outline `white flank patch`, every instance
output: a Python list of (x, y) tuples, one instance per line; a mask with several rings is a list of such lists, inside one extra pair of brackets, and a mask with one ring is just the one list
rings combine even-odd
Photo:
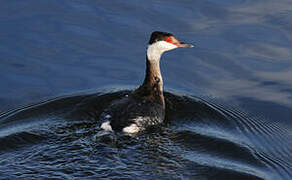
[(159, 60), (163, 52), (171, 50), (177, 48), (177, 46), (173, 44), (169, 43), (165, 41), (158, 41), (148, 46), (147, 51), (147, 56), (149, 60)]
[(131, 124), (131, 125), (124, 128), (123, 127), (123, 132), (126, 133), (133, 134), (134, 133), (138, 133), (140, 129), (136, 124)]
[(107, 122), (102, 123), (100, 127), (102, 127), (100, 128), (106, 131), (113, 131), (111, 125), (110, 126), (110, 121), (105, 121)]

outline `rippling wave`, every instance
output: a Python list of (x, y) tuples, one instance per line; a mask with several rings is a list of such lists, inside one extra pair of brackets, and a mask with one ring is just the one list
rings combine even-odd
[(210, 98), (200, 98), (185, 94), (170, 92), (165, 92), (166, 102), (166, 122), (163, 126), (136, 137), (129, 137), (125, 135), (107, 133), (100, 130), (97, 124), (99, 115), (111, 101), (123, 97), (131, 91), (118, 91), (105, 93), (81, 94), (61, 97), (6, 112), (0, 116), (0, 174), (8, 178), (39, 178), (41, 173), (44, 177), (67, 178), (89, 177), (98, 178), (166, 178), (179, 179), (183, 178), (214, 179), (224, 179), (228, 178), (235, 179), (290, 179), (291, 175), (291, 136), (289, 130), (277, 123), (265, 123), (269, 120), (260, 116), (256, 117), (236, 108), (221, 104)]

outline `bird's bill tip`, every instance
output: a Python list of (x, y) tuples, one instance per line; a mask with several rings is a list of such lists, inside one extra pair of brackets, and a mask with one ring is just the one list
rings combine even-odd
[(178, 47), (189, 48), (193, 48), (194, 46), (195, 45), (184, 43), (185, 42), (181, 42), (178, 46)]

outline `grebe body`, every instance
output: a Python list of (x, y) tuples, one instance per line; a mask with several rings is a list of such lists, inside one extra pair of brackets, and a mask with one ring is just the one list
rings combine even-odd
[(160, 68), (160, 63), (161, 55), (166, 51), (172, 50), (181, 47), (194, 47), (190, 44), (187, 44), (183, 42), (178, 40), (173, 34), (164, 32), (159, 32), (157, 31), (152, 33), (150, 38), (149, 43), (147, 50), (146, 61), (146, 72), (144, 81), (141, 86), (134, 91), (130, 94), (121, 99), (112, 102), (110, 106), (102, 113), (100, 118), (101, 122), (101, 129), (108, 131), (121, 131), (125, 133), (137, 133), (144, 130), (148, 129), (150, 127), (158, 125), (164, 122), (165, 115), (165, 102), (163, 94), (163, 82), (161, 73)]

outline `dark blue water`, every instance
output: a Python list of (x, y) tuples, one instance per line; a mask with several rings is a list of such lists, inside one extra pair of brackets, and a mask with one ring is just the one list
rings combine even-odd
[[(248, 179), (287, 180), (292, 179), (292, 63), (292, 2), (288, 0), (213, 0), (125, 1), (92, 1), (86, 0), (46, 1), (28, 0), (24, 1), (10, 0), (1, 0), (0, 6), (0, 179), (159, 179)], [(166, 124), (153, 132), (147, 132), (137, 137), (130, 137), (119, 134), (106, 134), (97, 127), (98, 116), (112, 100), (122, 97), (141, 83), (144, 77), (146, 45), (151, 32), (156, 30), (172, 32), (180, 39), (195, 45), (194, 49), (180, 49), (165, 53), (162, 58), (161, 65), (165, 85), (166, 109)]]

